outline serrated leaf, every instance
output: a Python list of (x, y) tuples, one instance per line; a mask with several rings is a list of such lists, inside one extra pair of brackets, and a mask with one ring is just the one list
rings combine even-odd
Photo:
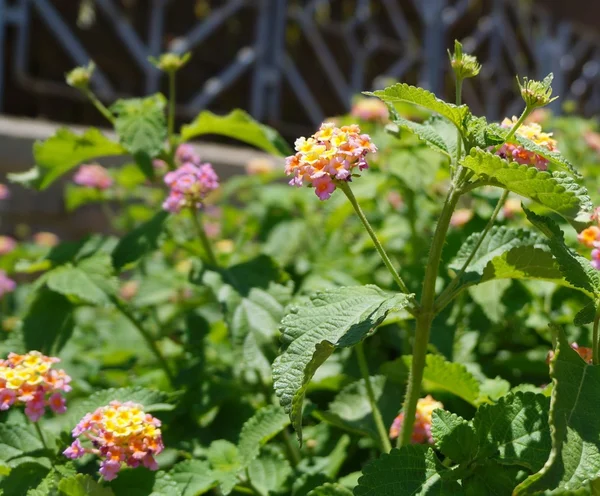
[(145, 98), (137, 98), (117, 101), (111, 107), (111, 111), (117, 115), (115, 122), (115, 129), (123, 147), (133, 155), (143, 154), (148, 157), (153, 158), (159, 154), (167, 137), (166, 117), (164, 111), (166, 104), (165, 98), (159, 93)]
[(365, 94), (375, 96), (379, 98), (386, 103), (391, 104), (402, 101), (411, 103), (428, 109), (441, 115), (446, 118), (458, 128), (462, 130), (466, 117), (471, 113), (466, 105), (457, 106), (452, 104), (447, 103), (437, 97), (432, 93), (426, 90), (403, 83), (397, 83), (382, 90), (378, 90), (374, 92), (365, 92)]
[(248, 475), (253, 487), (257, 489), (260, 494), (268, 495), (277, 492), (281, 492), (286, 481), (292, 473), (292, 469), (288, 461), (280, 453), (272, 451), (267, 451), (258, 458), (253, 460), (248, 467)]
[(9, 466), (14, 468), (21, 463), (20, 459), (27, 456), (44, 449), (44, 446), (36, 435), (31, 429), (24, 426), (12, 424), (0, 423), (0, 460), (4, 462)]
[(55, 135), (43, 141), (36, 141), (33, 148), (34, 158), (36, 165), (34, 169), (22, 174), (9, 175), (9, 180), (32, 186), (40, 190), (44, 190), (60, 177), (78, 165), (101, 157), (125, 155), (126, 151), (121, 145), (106, 138), (98, 129), (90, 128), (81, 135), (76, 134), (67, 128), (60, 128)]
[(128, 265), (137, 261), (158, 248), (158, 240), (163, 230), (163, 226), (169, 215), (168, 212), (161, 211), (148, 221), (140, 225), (125, 235), (119, 242), (112, 253), (112, 262), (116, 269), (119, 270)]
[(290, 421), (282, 407), (271, 405), (258, 410), (253, 417), (246, 421), (241, 431), (238, 447), (242, 465), (246, 466), (259, 455), (260, 448), (289, 425)]
[(593, 322), (595, 317), (596, 311), (596, 306), (594, 301), (590, 301), (574, 316), (573, 323), (576, 325), (585, 325)]
[(46, 281), (48, 288), (57, 293), (67, 296), (75, 297), (83, 302), (95, 305), (105, 305), (111, 302), (109, 297), (102, 289), (98, 287), (86, 272), (76, 267), (68, 265), (64, 265), (53, 270), (49, 273)]
[(507, 161), (489, 152), (474, 148), (469, 155), (464, 158), (463, 165), (477, 174), (488, 184), (506, 189), (533, 200), (565, 217), (569, 221), (575, 223), (578, 216), (583, 212), (591, 212), (592, 205), (586, 189), (575, 182), (572, 177), (563, 172), (545, 172), (529, 166)]
[(443, 467), (431, 448), (418, 445), (409, 445), (398, 449), (394, 449), (388, 454), (383, 454), (377, 459), (367, 464), (363, 470), (363, 474), (354, 490), (354, 496), (387, 496), (410, 495), (416, 496), (427, 495), (463, 495), (462, 489), (458, 482), (444, 477), (448, 470)]
[(48, 468), (35, 462), (27, 462), (19, 465), (11, 470), (10, 474), (3, 479), (0, 483), (0, 493), (6, 496), (19, 495), (26, 495), (32, 489), (34, 490), (43, 480), (50, 470)]
[(463, 480), (463, 485), (466, 496), (478, 496), (482, 495), (491, 496), (510, 496), (513, 490), (518, 483), (523, 480), (523, 472), (519, 467), (513, 466), (505, 466), (500, 464), (494, 460), (486, 460), (482, 463), (479, 463), (470, 475)]
[(331, 483), (327, 483), (314, 489), (308, 493), (308, 496), (352, 496), (352, 491), (343, 486), (339, 484)]
[(101, 487), (90, 475), (78, 474), (77, 475), (67, 478), (61, 480), (58, 485), (59, 495), (62, 496), (113, 496), (114, 494), (110, 488)]
[(293, 153), (285, 141), (275, 130), (256, 121), (248, 114), (242, 110), (237, 109), (224, 116), (219, 116), (209, 111), (202, 111), (190, 124), (182, 126), (181, 137), (183, 141), (188, 141), (199, 136), (208, 134), (224, 136), (238, 140), (254, 146), (274, 155), (287, 156)]
[(443, 390), (460, 397), (476, 407), (479, 396), (479, 384), (475, 377), (467, 370), (465, 366), (459, 363), (446, 361), (443, 356), (430, 354), (426, 356), (426, 365), (423, 378), (425, 382), (424, 386), (429, 391)]
[(549, 458), (539, 472), (531, 476), (516, 488), (514, 495), (532, 494), (536, 492), (548, 490), (574, 490), (582, 487), (589, 482), (600, 477), (600, 418), (596, 413), (600, 402), (600, 366), (587, 364), (571, 347), (563, 330), (558, 327), (557, 346), (555, 354), (550, 366), (550, 374), (553, 384), (549, 421), (551, 427), (552, 447)]
[(36, 294), (28, 309), (23, 321), (22, 330), (27, 349), (40, 351), (48, 354), (55, 349), (59, 350), (66, 342), (73, 332), (74, 326), (74, 320), (73, 316), (74, 306), (65, 296), (42, 287)]
[(509, 394), (499, 399), (498, 403), (491, 405), (481, 405), (472, 421), (479, 440), (479, 457), (484, 458), (494, 457), (500, 464), (518, 465), (533, 471), (539, 470), (548, 458), (551, 446), (550, 431), (547, 419), (549, 408), (549, 399), (543, 395), (527, 392), (519, 392)]
[(228, 441), (224, 440), (217, 440), (212, 443), (207, 451), (207, 457), (212, 467), (214, 475), (219, 482), (222, 493), (226, 495), (230, 493), (237, 482), (237, 473), (243, 469), (237, 447)]
[(453, 461), (459, 463), (463, 463), (471, 461), (476, 455), (478, 446), (477, 437), (472, 425), (464, 419), (457, 415), (444, 410), (436, 409), (432, 415), (431, 433), (434, 439), (436, 448)]
[(395, 135), (399, 135), (399, 129), (404, 129), (414, 134), (432, 149), (445, 154), (448, 158), (452, 158), (456, 152), (456, 128), (446, 120), (435, 116), (422, 123), (415, 122), (405, 119), (401, 116), (393, 114), (393, 124), (387, 126), (388, 132)]
[(276, 359), (273, 365), (274, 390), (289, 416), (301, 442), (302, 406), (306, 387), (317, 369), (333, 352), (336, 348), (352, 347), (370, 335), (392, 309), (402, 309), (410, 303), (411, 296), (400, 294), (391, 295), (374, 286), (344, 287), (316, 294), (305, 304), (286, 316), (282, 321), (282, 343), (284, 350)]
[(134, 469), (121, 470), (117, 478), (108, 484), (113, 491), (115, 496), (183, 496), (177, 484), (168, 474), (163, 471), (154, 472), (144, 468), (141, 467)]
[(199, 460), (185, 460), (178, 463), (170, 470), (169, 475), (177, 484), (183, 496), (196, 496), (204, 494), (214, 488), (218, 483), (207, 461)]

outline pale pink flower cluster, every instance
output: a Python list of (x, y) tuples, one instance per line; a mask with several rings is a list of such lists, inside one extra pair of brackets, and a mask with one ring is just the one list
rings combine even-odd
[(6, 410), (13, 405), (25, 404), (25, 413), (31, 421), (36, 422), (45, 412), (45, 407), (49, 407), (56, 413), (64, 413), (66, 409), (66, 404), (61, 392), (68, 392), (72, 389), (69, 384), (72, 379), (61, 369), (52, 369), (53, 364), (60, 362), (59, 358), (46, 356), (36, 351), (32, 351), (23, 355), (10, 353), (6, 360), (0, 360), (0, 410)]
[(49, 248), (56, 246), (60, 242), (59, 238), (56, 234), (49, 232), (42, 231), (34, 234), (33, 236), (33, 240), (36, 245)]
[(6, 294), (14, 291), (16, 287), (16, 282), (8, 277), (4, 270), (0, 270), (0, 299)]
[[(527, 150), (522, 146), (516, 143), (507, 142), (496, 153), (500, 156), (514, 162), (535, 167), (539, 170), (546, 171), (548, 164), (548, 160), (541, 156), (533, 152)], [(532, 122), (528, 124), (522, 124), (517, 130), (515, 134), (531, 140), (539, 146), (550, 151), (557, 151), (557, 142), (552, 137), (552, 133), (547, 133), (543, 132), (541, 127), (537, 122)], [(512, 128), (518, 120), (516, 116), (511, 119), (505, 118), (501, 124), (501, 127), (508, 129)]]
[(172, 213), (177, 213), (186, 208), (191, 208), (198, 209), (202, 207), (203, 201), (210, 192), (218, 188), (219, 184), (218, 177), (211, 164), (201, 162), (200, 158), (195, 152), (191, 145), (183, 144), (178, 147), (175, 156), (176, 160), (181, 164), (176, 170), (168, 173), (164, 176), (164, 182), (169, 186), (170, 190), (169, 195), (163, 203), (163, 208)]
[(352, 116), (365, 121), (371, 121), (383, 123), (389, 121), (389, 112), (385, 103), (377, 98), (359, 98), (352, 104), (351, 114)]
[[(443, 404), (435, 400), (429, 395), (424, 398), (418, 399), (415, 420), (411, 441), (414, 444), (420, 444), (424, 443), (433, 444), (434, 442), (431, 433), (432, 414), (435, 409), (443, 409)], [(402, 426), (404, 418), (404, 413), (400, 413), (395, 419), (390, 429), (389, 437), (393, 439), (399, 436)]]
[(16, 240), (15, 239), (8, 236), (0, 235), (0, 255), (5, 255), (11, 252), (16, 248), (17, 244)]
[(113, 185), (113, 180), (109, 174), (107, 169), (97, 164), (91, 164), (87, 165), (82, 165), (76, 173), (73, 180), (77, 185), (93, 188), (100, 190), (105, 190), (109, 188)]
[(11, 198), (10, 197), (10, 192), (7, 186), (1, 183), (0, 184), (0, 200), (3, 200)]
[[(91, 453), (103, 458), (99, 472), (105, 479), (109, 481), (114, 479), (124, 464), (130, 467), (144, 466), (151, 470), (158, 470), (158, 466), (154, 457), (164, 449), (160, 427), (162, 423), (151, 415), (144, 412), (142, 406), (131, 402), (112, 401), (109, 405), (101, 407), (91, 413), (86, 414), (73, 430), (72, 434), (75, 440), (63, 453), (67, 458), (76, 459), (87, 453)], [(85, 447), (81, 440), (90, 442), (91, 447)]]
[(332, 123), (323, 123), (318, 131), (308, 139), (302, 137), (295, 141), (296, 154), (286, 158), (286, 174), (294, 176), (289, 183), (290, 185), (301, 186), (305, 181), (315, 188), (316, 195), (322, 200), (328, 199), (336, 188), (336, 181), (350, 181), (355, 168), (362, 170), (368, 168), (366, 156), (369, 152), (374, 153), (378, 150), (367, 134), (361, 134), (359, 126), (355, 124), (338, 128)]

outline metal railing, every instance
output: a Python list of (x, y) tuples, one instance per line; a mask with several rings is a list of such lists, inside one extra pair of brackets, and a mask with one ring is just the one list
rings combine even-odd
[[(0, 110), (18, 114), (21, 110), (11, 110), (14, 97), (76, 103), (80, 96), (64, 84), (62, 75), (72, 67), (94, 59), (98, 67), (92, 83), (100, 98), (110, 101), (120, 96), (150, 94), (163, 88), (165, 78), (146, 60), (165, 51), (192, 52), (193, 58), (180, 77), (178, 92), (178, 113), (183, 119), (207, 108), (220, 112), (241, 106), (257, 118), (289, 134), (310, 129), (327, 116), (347, 112), (355, 93), (384, 85), (390, 78), (424, 86), (442, 96), (449, 96), (451, 89), (446, 53), (454, 38), (462, 40), (466, 49), (479, 56), (485, 67), (478, 79), (465, 85), (464, 98), (475, 110), (494, 119), (517, 112), (521, 104), (515, 92), (514, 74), (541, 77), (552, 71), (555, 75), (555, 93), (561, 95), (561, 102), (572, 99), (586, 115), (600, 112), (600, 40), (522, 0), (128, 0), (94, 0), (97, 22), (84, 30), (77, 25), (73, 0), (0, 0)], [(60, 108), (42, 113), (61, 120)]]

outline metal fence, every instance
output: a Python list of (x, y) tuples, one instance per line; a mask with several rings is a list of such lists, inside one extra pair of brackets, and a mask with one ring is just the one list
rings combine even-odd
[(493, 119), (518, 112), (520, 104), (515, 92), (515, 74), (541, 78), (551, 71), (555, 74), (555, 93), (561, 95), (561, 101), (574, 100), (584, 114), (600, 112), (600, 40), (524, 0), (124, 0), (83, 0), (88, 19), (83, 19), (76, 0), (0, 0), (0, 110), (19, 115), (42, 115), (59, 120), (86, 121), (79, 95), (63, 83), (63, 76), (71, 67), (95, 60), (98, 68), (92, 83), (101, 98), (110, 101), (120, 96), (149, 94), (164, 89), (164, 77), (146, 60), (164, 51), (193, 52), (192, 62), (182, 71), (178, 84), (178, 116), (187, 119), (205, 107), (221, 113), (239, 106), (290, 136), (316, 126), (324, 117), (348, 111), (353, 96), (363, 90), (380, 87), (392, 79), (425, 86), (443, 97), (452, 92), (446, 52), (455, 38), (462, 40), (466, 49), (478, 55), (485, 66), (480, 77), (465, 86), (464, 98), (475, 110)]

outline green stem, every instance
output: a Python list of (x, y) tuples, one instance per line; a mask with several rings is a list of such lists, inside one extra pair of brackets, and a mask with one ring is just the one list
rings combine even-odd
[(380, 411), (378, 407), (377, 402), (372, 385), (365, 355), (363, 342), (359, 342), (355, 348), (361, 374), (365, 382), (365, 385), (373, 416), (380, 440), (381, 448), (385, 453), (389, 453), (392, 449), (387, 430)]
[(402, 291), (408, 295), (410, 292), (406, 285), (394, 267), (390, 259), (367, 219), (351, 189), (348, 183), (344, 181), (340, 181), (336, 184), (344, 193), (349, 200), (372, 240), (383, 262)]
[(213, 266), (218, 266), (218, 263), (210, 242), (202, 225), (199, 216), (194, 208), (190, 208), (191, 217), (199, 239), (204, 249), (206, 255), (209, 261)]
[(507, 142), (512, 138), (518, 129), (523, 123), (528, 116), (530, 115), (531, 111), (528, 107), (526, 107), (517, 121), (510, 130), (504, 139), (504, 141), (496, 146), (493, 151), (494, 154)]
[[(34, 426), (38, 436), (45, 450), (46, 451), (50, 451), (40, 426), (38, 422), (32, 422)], [(50, 462), (52, 467), (54, 467), (54, 463), (52, 458), (51, 457)]]
[(459, 190), (453, 185), (449, 191), (438, 221), (434, 235), (427, 263), (420, 308), (416, 316), (416, 325), (411, 368), (403, 409), (404, 417), (400, 434), (398, 438), (398, 445), (403, 446), (410, 443), (416, 411), (417, 402), (420, 396), (431, 326), (434, 315), (435, 285), (438, 275), (442, 252), (451, 217), (460, 196)]
[(175, 71), (169, 71), (168, 75), (169, 81), (169, 100), (168, 123), (168, 141), (172, 149), (173, 147), (174, 139), (175, 117), (176, 96), (175, 75)]
[(485, 238), (493, 226), (498, 215), (508, 196), (509, 192), (508, 190), (504, 190), (489, 220), (484, 229), (481, 233), (475, 246), (472, 250), (467, 259), (455, 277), (447, 287), (442, 292), (439, 296), (435, 306), (435, 310), (438, 311), (438, 302), (443, 301), (455, 288), (460, 281), (468, 266), (470, 264)]
[[(457, 137), (456, 160), (456, 165), (457, 171), (459, 167), (459, 163), (462, 155), (462, 136), (461, 131), (457, 128)], [(456, 89), (456, 106), (461, 105), (462, 101), (462, 89), (463, 79), (458, 77), (457, 76), (455, 85)]]
[(96, 108), (110, 123), (114, 125), (115, 121), (115, 117), (110, 111), (96, 96), (90, 89), (86, 88), (86, 89), (82, 90), (83, 92)]
[(234, 491), (245, 494), (255, 495), (257, 493), (251, 489), (244, 486), (239, 485), (235, 485), (237, 486), (234, 486)]
[(293, 442), (287, 429), (282, 430), (282, 436), (288, 452), (290, 461), (291, 461), (292, 467), (296, 467), (301, 461), (301, 457), (297, 445)]
[(596, 311), (595, 318), (593, 324), (593, 343), (592, 347), (593, 355), (593, 364), (596, 365), (600, 364), (600, 358), (599, 354), (600, 348), (599, 338), (600, 338), (599, 334), (600, 314), (600, 305)]
[(176, 381), (173, 374), (166, 359), (158, 347), (154, 339), (139, 321), (122, 303), (116, 299), (112, 299), (115, 306), (126, 319), (137, 329), (160, 364), (172, 387)]

